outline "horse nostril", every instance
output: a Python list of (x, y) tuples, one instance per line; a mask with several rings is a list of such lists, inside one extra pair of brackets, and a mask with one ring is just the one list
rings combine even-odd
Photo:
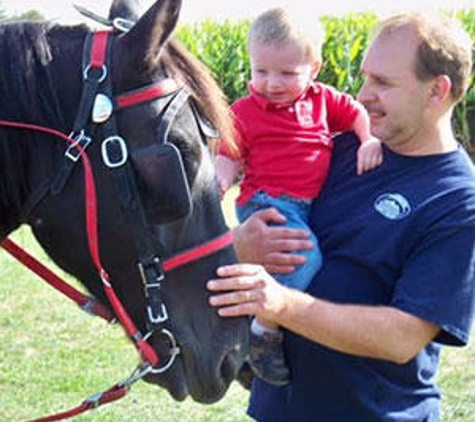
[(240, 359), (239, 358), (239, 350), (233, 349), (226, 355), (225, 355), (220, 368), (220, 374), (222, 379), (225, 383), (229, 383), (236, 378), (240, 366), (239, 363)]
[(226, 356), (223, 361), (220, 370), (221, 377), (226, 383), (231, 381), (234, 378), (233, 373), (232, 366), (229, 359), (229, 356)]

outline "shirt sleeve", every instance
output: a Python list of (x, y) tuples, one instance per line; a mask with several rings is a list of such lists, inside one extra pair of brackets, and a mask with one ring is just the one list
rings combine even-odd
[[(415, 315), (440, 327), (441, 330), (435, 340), (440, 343), (458, 346), (466, 345), (469, 338), (475, 306), (475, 226), (473, 221), (474, 209), (469, 215), (456, 217), (452, 216), (436, 224), (428, 231), (410, 254), (395, 288), (392, 305), (401, 310)], [(461, 203), (459, 209), (465, 208)]]
[(324, 86), (327, 105), (328, 118), (328, 125), (330, 132), (334, 133), (352, 130), (354, 122), (360, 110), (355, 99), (351, 95), (341, 92), (330, 86)]

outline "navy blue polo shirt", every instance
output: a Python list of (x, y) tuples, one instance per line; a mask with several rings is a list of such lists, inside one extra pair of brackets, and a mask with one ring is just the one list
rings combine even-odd
[(277, 388), (258, 380), (254, 382), (248, 414), (261, 422), (386, 422), (434, 422), (440, 419), (439, 411), (440, 393), (435, 382), (441, 345), (465, 345), (468, 341), (475, 305), (475, 171), (469, 157), (461, 147), (453, 153), (415, 157), (401, 156), (384, 148), (384, 163), (378, 168), (361, 176), (356, 176), (356, 152), (359, 142), (353, 135), (345, 134), (336, 139), (331, 171), (323, 192), (314, 204), (310, 219), (311, 228), (318, 235), (323, 255), (323, 266), (307, 289), (308, 294), (335, 302), (368, 305), (389, 305), (433, 323), (441, 328), (440, 334), (409, 363), (401, 365), (381, 360), (358, 357), (334, 351), (289, 332), (285, 333), (285, 350), (292, 372), (292, 380), (289, 386)]

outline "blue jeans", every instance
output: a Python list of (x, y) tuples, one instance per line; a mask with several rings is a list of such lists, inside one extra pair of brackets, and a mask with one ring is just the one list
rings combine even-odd
[(242, 223), (254, 213), (259, 210), (272, 207), (276, 209), (287, 218), (285, 227), (303, 229), (309, 232), (311, 236), (310, 239), (314, 244), (314, 248), (310, 250), (293, 252), (305, 256), (307, 260), (305, 264), (298, 266), (294, 272), (290, 274), (278, 274), (274, 276), (279, 282), (289, 287), (304, 291), (320, 268), (322, 264), (322, 256), (316, 236), (311, 230), (308, 225), (308, 217), (311, 204), (292, 199), (285, 197), (273, 197), (259, 190), (244, 206), (236, 205), (236, 211), (238, 220)]

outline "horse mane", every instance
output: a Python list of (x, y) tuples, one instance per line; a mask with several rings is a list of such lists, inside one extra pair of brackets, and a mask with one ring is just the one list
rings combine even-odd
[[(53, 59), (51, 36), (55, 31), (76, 36), (85, 33), (85, 29), (73, 29), (38, 21), (19, 21), (0, 24), (0, 120), (29, 123), (51, 127), (63, 131), (68, 131), (68, 123), (65, 118), (65, 111), (57, 96), (58, 86), (57, 76), (52, 75), (50, 65)], [(20, 208), (30, 190), (29, 184), (32, 160), (41, 160), (43, 171), (49, 172), (64, 149), (64, 143), (51, 140), (51, 136), (40, 133), (7, 128), (1, 127), (0, 135), (0, 219), (8, 231), (17, 224), (14, 215)]]
[[(45, 25), (41, 23), (21, 22), (0, 24), (0, 119), (14, 121), (26, 121), (26, 117), (32, 123), (38, 123), (43, 122), (41, 115), (43, 111), (45, 89), (51, 82), (47, 80), (47, 76), (38, 70), (46, 64), (51, 58), (51, 54), (48, 44), (45, 39)], [(27, 171), (17, 171), (28, 167), (30, 148), (34, 143), (27, 144), (17, 130), (1, 128), (0, 143), (0, 218), (7, 232), (13, 228), (16, 222), (11, 212), (12, 209), (18, 211), (28, 192), (28, 184)], [(48, 110), (52, 106), (47, 104)]]
[[(26, 116), (37, 124), (45, 123), (66, 129), (63, 116), (64, 112), (55, 93), (58, 88), (58, 82), (49, 71), (49, 65), (53, 59), (50, 37), (51, 32), (60, 30), (66, 34), (71, 32), (72, 27), (53, 26), (47, 22), (31, 21), (23, 21), (19, 22), (11, 22), (0, 25), (0, 55), (2, 63), (0, 67), (0, 113), (3, 118), (18, 118), (18, 116)], [(83, 27), (82, 33), (86, 33)]]
[(161, 55), (161, 58), (166, 69), (179, 79), (184, 81), (187, 86), (191, 91), (191, 95), (200, 112), (214, 124), (219, 133), (221, 140), (227, 143), (232, 150), (236, 150), (235, 135), (235, 130), (227, 99), (216, 81), (212, 76), (207, 67), (196, 58), (176, 39), (172, 39), (168, 41), (167, 47)]

